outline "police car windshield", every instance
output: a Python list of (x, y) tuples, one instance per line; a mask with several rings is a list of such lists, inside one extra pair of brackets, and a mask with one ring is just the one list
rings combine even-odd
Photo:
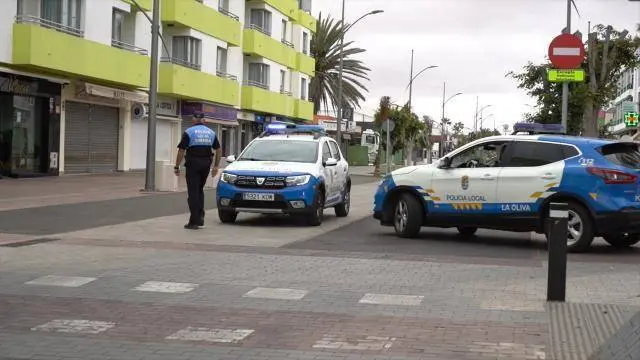
[(238, 159), (238, 161), (273, 161), (288, 162), (315, 163), (317, 160), (318, 142), (312, 141), (286, 140), (258, 140), (249, 145)]

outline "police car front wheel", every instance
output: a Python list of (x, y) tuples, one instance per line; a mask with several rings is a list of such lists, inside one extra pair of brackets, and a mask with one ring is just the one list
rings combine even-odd
[(414, 238), (418, 236), (423, 222), (423, 208), (421, 203), (414, 195), (407, 193), (402, 193), (397, 199), (394, 206), (393, 220), (395, 232), (399, 237), (406, 238)]
[(219, 220), (223, 223), (234, 223), (236, 219), (238, 214), (234, 211), (224, 210), (218, 210), (218, 212)]
[(315, 198), (311, 213), (306, 217), (306, 223), (310, 226), (318, 226), (322, 224), (324, 213), (324, 192), (318, 192)]

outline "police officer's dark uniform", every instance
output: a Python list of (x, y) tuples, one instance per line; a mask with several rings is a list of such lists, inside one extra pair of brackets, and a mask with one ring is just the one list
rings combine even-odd
[(204, 187), (209, 174), (216, 175), (218, 168), (219, 157), (216, 157), (216, 162), (213, 172), (211, 167), (215, 152), (219, 151), (220, 145), (215, 132), (204, 124), (202, 114), (196, 114), (194, 117), (194, 125), (185, 131), (177, 148), (184, 151), (179, 151), (175, 169), (176, 175), (179, 174), (179, 165), (182, 159), (182, 154), (186, 152), (185, 160), (187, 188), (188, 194), (188, 204), (190, 212), (189, 222), (184, 227), (188, 229), (196, 229), (204, 224)]

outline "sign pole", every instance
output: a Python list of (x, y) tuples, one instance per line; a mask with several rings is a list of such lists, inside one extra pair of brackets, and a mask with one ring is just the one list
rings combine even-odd
[(389, 154), (390, 146), (390, 122), (391, 121), (387, 120), (386, 133), (386, 160), (387, 168), (386, 175), (390, 173), (391, 164), (390, 166), (390, 152)]
[[(562, 102), (561, 119), (561, 123), (566, 132), (568, 120), (569, 91), (569, 83), (566, 81), (562, 83)], [(567, 14), (566, 33), (569, 34), (571, 33), (571, 10), (572, 0), (567, 0)]]

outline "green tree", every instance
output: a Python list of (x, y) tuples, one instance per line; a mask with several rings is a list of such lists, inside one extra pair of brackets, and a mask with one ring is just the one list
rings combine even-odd
[(455, 139), (458, 141), (459, 141), (461, 136), (463, 135), (464, 127), (464, 123), (460, 122), (456, 122), (452, 127), (451, 131), (454, 138)]
[(381, 153), (384, 147), (386, 149), (386, 137), (381, 130), (381, 125), (384, 120), (388, 119), (391, 111), (391, 100), (389, 96), (383, 96), (380, 100), (379, 106), (374, 115), (374, 128), (382, 135), (380, 143), (374, 164), (374, 176), (379, 177), (380, 175), (380, 169)]
[(315, 74), (310, 83), (310, 98), (314, 105), (314, 114), (318, 113), (322, 106), (327, 107), (330, 102), (334, 110), (338, 102), (339, 67), (341, 51), (343, 55), (343, 103), (348, 104), (353, 107), (358, 107), (360, 102), (365, 100), (364, 93), (368, 92), (364, 82), (369, 80), (368, 75), (370, 69), (364, 65), (362, 61), (353, 58), (353, 56), (363, 53), (365, 49), (353, 47), (353, 41), (346, 42), (341, 46), (341, 38), (350, 24), (343, 25), (341, 21), (337, 21), (330, 17), (323, 17), (321, 13), (318, 19), (316, 32), (311, 39), (310, 52), (315, 61)]
[(424, 128), (422, 134), (422, 135), (419, 139), (419, 145), (427, 150), (427, 162), (430, 163), (432, 162), (432, 156), (433, 140), (432, 142), (433, 129), (435, 121), (429, 115), (425, 115), (421, 118), (424, 124)]
[[(635, 53), (640, 45), (640, 38), (628, 36), (628, 31), (617, 32), (613, 28), (598, 25), (590, 36), (587, 46), (587, 60), (581, 65), (586, 73), (586, 83), (569, 83), (570, 94), (567, 133), (575, 135), (598, 136), (597, 119), (598, 111), (615, 98), (617, 82), (622, 72), (625, 68), (637, 66), (640, 62), (638, 57)], [(540, 123), (561, 123), (562, 84), (552, 83), (547, 81), (547, 70), (552, 67), (548, 61), (542, 64), (527, 63), (520, 73), (510, 72), (506, 75), (518, 81), (518, 87), (536, 100), (537, 111), (525, 115), (524, 121)]]

